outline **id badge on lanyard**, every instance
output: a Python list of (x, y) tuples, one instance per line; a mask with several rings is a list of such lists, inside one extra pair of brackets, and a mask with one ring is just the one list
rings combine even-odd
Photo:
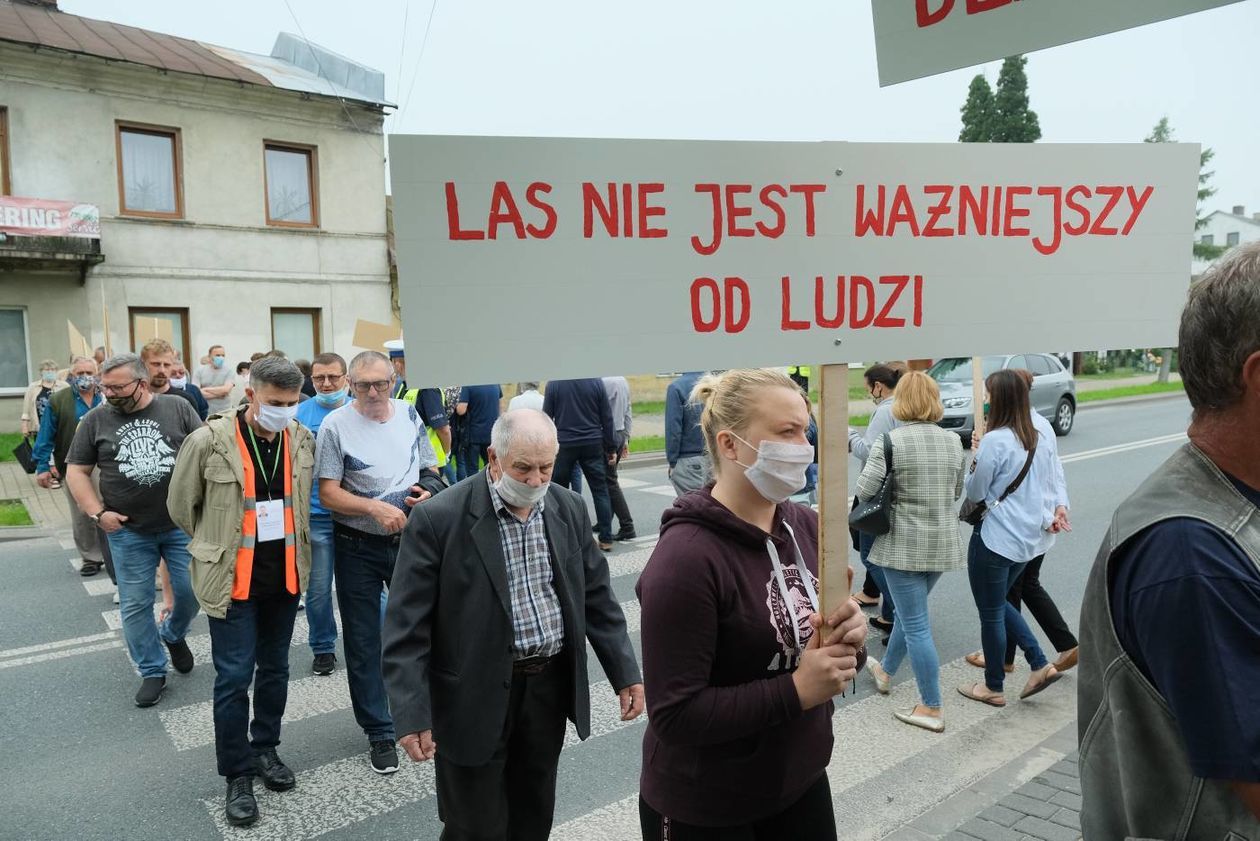
[(257, 541), (261, 543), (277, 540), (283, 540), (285, 536), (284, 517), (284, 500), (257, 500), (256, 505)]

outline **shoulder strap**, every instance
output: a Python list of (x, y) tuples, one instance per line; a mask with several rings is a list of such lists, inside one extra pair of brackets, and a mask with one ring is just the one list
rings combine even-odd
[(1018, 489), (1026, 478), (1031, 468), (1036, 452), (1036, 443), (1029, 451), (1026, 461), (1021, 471), (1012, 483), (1006, 489), (998, 501), (999, 503), (1003, 501)]
[(883, 435), (883, 447), (886, 465), (886, 473), (891, 474), (893, 466), (893, 448), (891, 440), (891, 430)]

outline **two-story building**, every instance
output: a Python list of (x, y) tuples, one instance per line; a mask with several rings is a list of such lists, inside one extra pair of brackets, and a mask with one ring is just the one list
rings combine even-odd
[(68, 362), (72, 324), (91, 347), (107, 345), (112, 353), (135, 347), (154, 334), (168, 335), (192, 368), (214, 343), (226, 346), (230, 365), (276, 346), (297, 359), (330, 349), (349, 354), (356, 319), (388, 323), (391, 313), (390, 265), (386, 229), (383, 74), (284, 33), (268, 57), (60, 12), (54, 0), (0, 0), (0, 398), (0, 428), (14, 426), (19, 395), (45, 357)]
[[(1247, 215), (1245, 206), (1235, 204), (1230, 212), (1220, 210), (1210, 213), (1206, 218), (1202, 227), (1195, 231), (1195, 238), (1197, 242), (1231, 249), (1235, 246), (1260, 240), (1260, 212)], [(1215, 261), (1204, 261), (1196, 258), (1193, 263), (1192, 274), (1196, 279)]]

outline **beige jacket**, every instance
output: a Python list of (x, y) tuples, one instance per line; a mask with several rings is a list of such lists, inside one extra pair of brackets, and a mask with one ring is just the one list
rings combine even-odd
[[(36, 399), (44, 385), (41, 379), (30, 383), (23, 398), (21, 420), (29, 422), (32, 433), (37, 432), (41, 421), (36, 415)], [(52, 393), (68, 388), (69, 384), (64, 377), (60, 377), (51, 384)]]
[[(231, 599), (244, 513), (244, 470), (235, 436), (237, 417), (246, 407), (235, 407), (221, 414), (212, 415), (205, 424), (186, 439), (179, 450), (169, 489), (167, 504), (172, 521), (190, 535), (189, 551), (192, 586), (199, 603), (209, 617), (224, 618)], [(314, 463), (314, 437), (306, 427), (294, 421), (288, 427), (292, 450), (292, 495), (300, 592), (306, 592), (311, 564), (311, 551), (309, 529), (311, 487)]]

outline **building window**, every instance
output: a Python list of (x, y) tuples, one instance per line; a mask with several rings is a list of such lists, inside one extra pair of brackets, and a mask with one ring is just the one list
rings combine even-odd
[(1227, 234), (1226, 245), (1231, 247), (1239, 245), (1240, 237), (1240, 232), (1231, 232)]
[(191, 365), (194, 371), (197, 366), (197, 359), (189, 360), (187, 350), (190, 346), (188, 309), (183, 308), (130, 307), (129, 311), (130, 329), (130, 343), (134, 353), (139, 353), (145, 344), (155, 338), (162, 338), (169, 342), (181, 356), (186, 366)]
[(1204, 234), (1200, 240), (1201, 244), (1210, 246), (1214, 244), (1214, 235), (1210, 234)]
[(317, 158), (315, 147), (287, 145), (268, 142), (264, 146), (266, 223), (270, 225), (298, 227), (318, 227), (318, 195)]
[(272, 332), (272, 347), (284, 352), (288, 358), (310, 360), (321, 351), (320, 340), (320, 309), (274, 308), (271, 310)]
[(11, 188), (8, 111), (6, 107), (0, 106), (0, 195), (11, 195)]
[(28, 335), (25, 308), (0, 308), (0, 394), (6, 395), (23, 394), (31, 381), (29, 361)]
[(119, 122), (117, 126), (117, 145), (120, 210), (122, 214), (162, 218), (182, 218), (184, 214), (182, 188), (182, 160), (180, 129), (149, 126)]

